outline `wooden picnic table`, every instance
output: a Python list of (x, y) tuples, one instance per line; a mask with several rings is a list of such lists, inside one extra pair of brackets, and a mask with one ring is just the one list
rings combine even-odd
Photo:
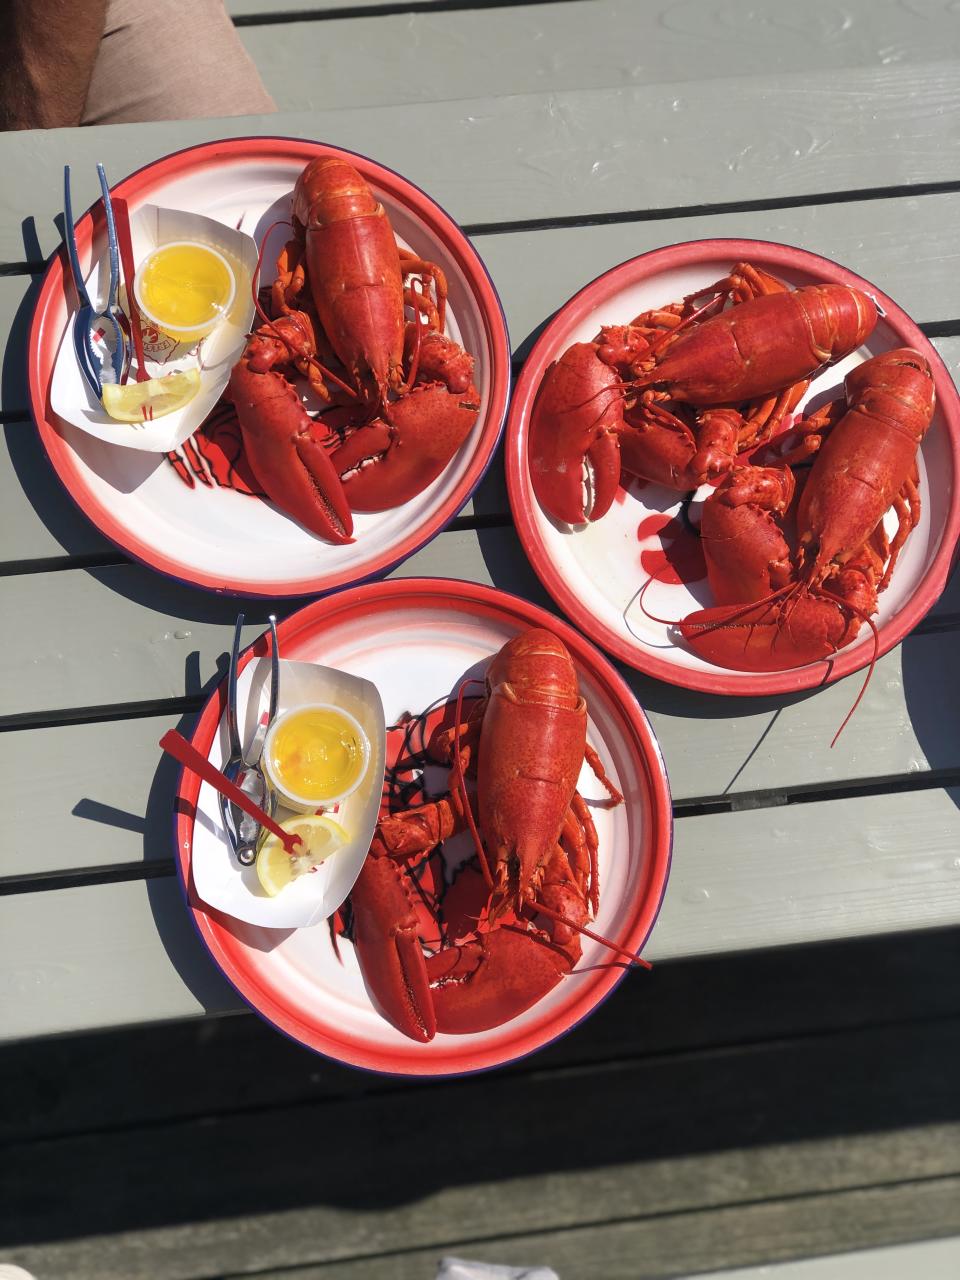
[[(169, 816), (176, 769), (156, 748), (167, 727), (185, 730), (223, 674), (235, 615), (245, 611), (247, 641), (305, 602), (224, 598), (179, 585), (127, 559), (72, 505), (48, 465), (26, 406), (25, 335), (46, 259), (58, 248), (63, 163), (71, 163), (78, 210), (97, 198), (96, 160), (115, 180), (170, 151), (220, 137), (269, 134), (325, 140), (390, 165), (428, 192), (466, 229), (502, 294), (517, 370), (544, 320), (598, 273), (647, 249), (700, 237), (758, 237), (797, 245), (845, 264), (893, 297), (918, 321), (954, 374), (960, 362), (960, 13), (948, 0), (856, 0), (850, 3), (724, 0), (349, 4), (233, 0), (230, 7), (281, 114), (2, 135), (0, 531), (5, 652), (0, 669), (0, 769), (5, 827), (0, 867), (0, 1073), (9, 1107), (0, 1255), (47, 1276), (428, 1277), (440, 1252), (555, 1265), (562, 1277), (662, 1275), (951, 1234), (960, 1228), (955, 1096), (940, 1068), (958, 1051), (957, 928), (960, 923), (960, 735), (956, 728), (960, 586), (955, 579), (915, 633), (881, 660), (860, 709), (833, 751), (828, 743), (858, 691), (861, 674), (803, 696), (731, 700), (684, 691), (621, 668), (651, 720), (666, 759), (677, 817), (671, 883), (646, 954), (658, 964), (646, 988), (633, 981), (559, 1046), (491, 1079), (424, 1087), (359, 1076), (315, 1058), (240, 1014), (241, 1004), (196, 939), (175, 878)], [(454, 524), (394, 572), (477, 580), (552, 607), (513, 531), (500, 458)], [(212, 1174), (262, 1149), (283, 1169), (222, 1182)], [(206, 1115), (208, 1152), (196, 1164), (182, 1145)], [(50, 1167), (62, 1174), (53, 1208), (41, 1191)], [(896, 1129), (877, 1119), (916, 1093)], [(767, 1111), (748, 1104), (776, 1076)], [(696, 1135), (706, 1111), (716, 1123), (706, 1147)], [(127, 1169), (122, 1189), (96, 1169)], [(831, 1097), (819, 1112), (807, 1094), (823, 1087)]]

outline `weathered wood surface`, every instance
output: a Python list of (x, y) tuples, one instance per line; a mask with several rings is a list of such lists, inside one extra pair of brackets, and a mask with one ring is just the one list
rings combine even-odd
[[(901, 1027), (903, 1052), (910, 1051), (914, 1027), (960, 1017), (960, 928), (898, 934), (894, 944), (880, 935), (813, 945), (799, 951), (787, 948), (683, 959), (622, 982), (588, 1021), (529, 1060), (501, 1070), (502, 1077), (637, 1059), (675, 1060), (704, 1052), (711, 1063), (720, 1053), (750, 1045), (796, 1043), (814, 1036), (857, 1034), (877, 1025)], [(0, 1046), (0, 1087), (21, 1104), (0, 1113), (0, 1140), (25, 1142), (301, 1104), (342, 1101), (370, 1094), (430, 1091), (430, 1084), (353, 1070), (306, 1051), (251, 1014), (231, 1015), (46, 1039), (41, 1043), (22, 1041)], [(896, 1128), (896, 1114), (884, 1116), (885, 1128)]]
[(881, 1250), (863, 1250), (846, 1254), (782, 1263), (772, 1267), (726, 1270), (721, 1273), (701, 1273), (700, 1280), (749, 1280), (900, 1280), (907, 1275), (914, 1275), (927, 1280), (954, 1280), (960, 1272), (960, 1238), (954, 1237), (949, 1239), (896, 1246)]
[[(484, 6), (401, 12), (318, 21), (312, 15), (303, 21), (244, 25), (238, 32), (281, 111), (338, 108), (358, 100), (365, 105), (448, 100), (466, 97), (657, 85), (669, 94), (677, 81), (728, 79), (727, 110), (736, 113), (737, 99), (748, 95), (760, 69), (778, 77), (822, 71), (846, 79), (852, 70), (896, 67), (897, 72), (960, 54), (960, 17), (944, 3), (919, 7), (894, 0), (842, 9), (827, 0), (815, 0), (800, 7), (788, 0), (766, 0), (760, 10), (749, 0), (715, 0), (711, 3), (637, 3), (633, 0), (570, 0), (560, 3), (498, 7), (494, 13)], [(811, 110), (808, 146), (817, 147), (826, 118)]]
[[(102, 1280), (161, 1280), (296, 1268), (375, 1275), (385, 1252), (404, 1276), (430, 1251), (476, 1252), (493, 1260), (552, 1262), (567, 1280), (590, 1274), (589, 1252), (603, 1249), (603, 1274), (624, 1275), (634, 1238), (662, 1241), (651, 1274), (663, 1274), (683, 1215), (712, 1213), (729, 1225), (711, 1261), (744, 1262), (854, 1246), (868, 1229), (878, 1242), (956, 1231), (960, 1119), (948, 1060), (958, 1051), (960, 1024), (950, 1019), (743, 1045), (715, 1053), (626, 1058), (559, 1070), (527, 1070), (423, 1088), (367, 1094), (53, 1139), (10, 1143), (0, 1177), (0, 1230), (13, 1259), (43, 1275), (89, 1275), (95, 1262)], [(558, 1118), (588, 1111), (590, 1143), (558, 1141)], [(696, 1225), (675, 1270), (706, 1262), (703, 1224)], [(32, 1191), (43, 1178), (71, 1191), (51, 1202)]]
[[(171, 866), (168, 821), (174, 770), (155, 747), (166, 726), (187, 726), (222, 668), (238, 603), (258, 633), (269, 609), (262, 602), (219, 602), (128, 565), (60, 493), (27, 419), (22, 346), (38, 268), (60, 240), (55, 222), (65, 158), (73, 164), (81, 204), (96, 196), (94, 162), (107, 156), (112, 179), (192, 141), (257, 132), (324, 138), (378, 158), (418, 182), (468, 228), (504, 296), (517, 361), (546, 317), (598, 272), (649, 247), (704, 235), (754, 236), (799, 244), (849, 265), (895, 297), (933, 335), (954, 375), (960, 365), (957, 216), (960, 16), (953, 0), (753, 5), (742, 0), (535, 3), (231, 0), (231, 10), (287, 115), (0, 137), (0, 342), (5, 352), (0, 391), (0, 601), (10, 626), (0, 689), (0, 782), (7, 817), (0, 852), (0, 1033), (0, 1090), (15, 1102), (0, 1119), (0, 1257), (51, 1280), (428, 1279), (444, 1252), (494, 1261), (553, 1263), (563, 1279), (672, 1276), (930, 1238), (915, 1251), (790, 1265), (782, 1280), (911, 1273), (935, 1280), (953, 1264), (960, 1217), (957, 1092), (960, 761), (954, 724), (959, 579), (916, 634), (881, 662), (863, 705), (833, 753), (825, 746), (856, 694), (859, 676), (805, 697), (727, 703), (630, 676), (664, 747), (679, 811), (672, 886), (648, 953), (665, 963), (624, 983), (588, 1022), (532, 1060), (481, 1079), (435, 1084), (377, 1078), (320, 1060), (253, 1020), (212, 965), (190, 925)], [(464, 575), (544, 600), (509, 526), (502, 477), (494, 473), (457, 524), (403, 570)]]
[[(42, 262), (61, 242), (54, 218), (61, 197), (63, 156), (68, 154), (76, 177), (75, 209), (81, 209), (98, 197), (95, 166), (109, 138), (111, 180), (175, 149), (221, 137), (271, 134), (322, 139), (366, 154), (397, 169), (426, 190), (456, 219), (467, 226), (604, 216), (720, 204), (818, 202), (840, 193), (899, 191), (907, 184), (957, 189), (956, 162), (960, 141), (951, 123), (960, 98), (954, 61), (849, 70), (839, 85), (836, 72), (817, 69), (794, 75), (757, 74), (744, 81), (689, 81), (669, 86), (624, 87), (460, 99), (441, 112), (430, 102), (253, 117), (111, 126), (79, 131), (49, 131), (40, 146), (29, 134), (0, 135), (0, 154), (8, 172), (31, 174), (29, 183), (9, 182), (0, 194), (0, 262)], [(764, 118), (764, 145), (758, 143), (757, 118)], [(611, 120), (621, 122), (611, 143)]]
[[(796, 805), (677, 819), (669, 892), (645, 953), (653, 961), (951, 925), (960, 917), (960, 860), (957, 856), (957, 787)], [(9, 1039), (190, 1016), (239, 1008), (239, 1001), (210, 962), (185, 911), (178, 881), (168, 875), (0, 896), (0, 990), (12, 993), (0, 1033)]]

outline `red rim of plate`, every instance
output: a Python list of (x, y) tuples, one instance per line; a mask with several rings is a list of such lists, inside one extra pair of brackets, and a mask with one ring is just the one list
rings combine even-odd
[[(622, 718), (621, 727), (645, 784), (650, 864), (645, 870), (646, 891), (637, 902), (628, 928), (615, 940), (639, 955), (657, 919), (668, 879), (672, 844), (672, 808), (668, 781), (658, 742), (634, 695), (605, 658), (569, 625), (522, 599), (476, 583), (442, 579), (402, 579), (360, 586), (304, 607), (278, 626), (279, 644), (288, 650), (298, 637), (314, 636), (347, 618), (420, 605), (431, 607), (441, 602), (453, 611), (529, 626), (543, 626), (557, 633), (569, 649), (577, 665), (609, 693)], [(220, 914), (204, 906), (197, 898), (190, 875), (193, 827), (201, 780), (183, 769), (178, 780), (175, 804), (175, 834), (179, 880), (198, 933), (221, 971), (247, 1004), (282, 1033), (316, 1051), (350, 1065), (390, 1074), (439, 1076), (487, 1070), (530, 1054), (575, 1027), (621, 982), (626, 970), (616, 965), (585, 973), (572, 1002), (526, 1027), (516, 1039), (491, 1050), (459, 1048), (452, 1037), (448, 1054), (416, 1064), (419, 1045), (373, 1048), (356, 1045), (337, 1022), (315, 1018), (282, 1003), (260, 985), (245, 961), (246, 946), (235, 937)], [(225, 682), (208, 699), (192, 735), (193, 746), (208, 755), (225, 706)], [(269, 650), (266, 634), (241, 657), (240, 668)]]
[[(530, 412), (546, 367), (567, 344), (562, 337), (593, 312), (600, 312), (611, 291), (637, 283), (657, 271), (691, 265), (707, 258), (726, 257), (732, 262), (751, 259), (766, 268), (794, 270), (865, 291), (875, 298), (885, 314), (883, 318), (905, 345), (916, 348), (930, 360), (940, 409), (950, 438), (955, 474), (960, 456), (960, 397), (939, 355), (914, 321), (876, 286), (829, 259), (791, 246), (766, 241), (717, 238), (686, 242), (644, 253), (605, 272), (579, 291), (555, 315), (533, 347), (518, 378), (506, 425), (506, 470), (509, 501), (522, 545), (542, 582), (565, 613), (594, 641), (630, 666), (678, 686), (705, 692), (744, 696), (778, 694), (822, 686), (869, 665), (873, 646), (865, 645), (841, 651), (840, 656), (788, 671), (756, 674), (748, 680), (679, 666), (632, 645), (585, 609), (548, 554), (535, 522), (536, 499), (529, 484), (526, 458)], [(960, 527), (960, 484), (951, 487), (948, 515), (939, 548), (910, 601), (891, 619), (880, 626), (879, 657), (898, 644), (919, 622), (941, 594), (951, 569)]]
[[(62, 332), (47, 321), (51, 306), (61, 295), (70, 272), (66, 251), (62, 246), (48, 264), (32, 316), (28, 342), (28, 381), (31, 411), (50, 462), (71, 499), (102, 533), (136, 560), (180, 582), (221, 592), (270, 597), (314, 594), (363, 581), (393, 568), (427, 543), (453, 519), (478, 486), (493, 458), (503, 427), (509, 390), (511, 352), (503, 309), (486, 267), (458, 225), (434, 200), (407, 179), (371, 159), (345, 149), (306, 140), (273, 136), (249, 136), (205, 143), (175, 152), (139, 169), (112, 188), (112, 196), (128, 199), (132, 212), (147, 199), (157, 184), (205, 167), (213, 168), (236, 157), (280, 162), (307, 162), (319, 155), (346, 157), (371, 183), (417, 214), (445, 245), (465, 277), (480, 307), (491, 353), (490, 392), (487, 419), (469, 467), (456, 489), (418, 531), (362, 566), (346, 572), (328, 572), (279, 584), (225, 577), (180, 563), (137, 535), (86, 487), (72, 448), (58, 431), (58, 421), (49, 404), (50, 383)], [(76, 235), (81, 261), (89, 249), (96, 223), (91, 209), (76, 223)]]

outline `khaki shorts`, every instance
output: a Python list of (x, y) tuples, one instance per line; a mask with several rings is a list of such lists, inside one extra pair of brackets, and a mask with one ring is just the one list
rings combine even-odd
[(224, 8), (223, 0), (108, 0), (106, 25), (95, 63), (81, 124), (99, 124), (269, 113), (277, 110)]

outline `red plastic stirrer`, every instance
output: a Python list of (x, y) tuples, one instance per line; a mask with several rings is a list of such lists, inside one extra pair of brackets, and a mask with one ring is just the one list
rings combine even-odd
[(280, 839), (288, 855), (296, 856), (301, 837), (286, 831), (243, 791), (232, 782), (186, 739), (177, 730), (170, 730), (160, 740), (159, 745), (165, 751), (260, 823), (265, 828)]
[(127, 311), (135, 353), (137, 358), (136, 381), (141, 382), (149, 379), (150, 375), (146, 369), (142, 340), (141, 321), (133, 290), (135, 272), (127, 200), (114, 196), (112, 200), (120, 261), (126, 293)]

